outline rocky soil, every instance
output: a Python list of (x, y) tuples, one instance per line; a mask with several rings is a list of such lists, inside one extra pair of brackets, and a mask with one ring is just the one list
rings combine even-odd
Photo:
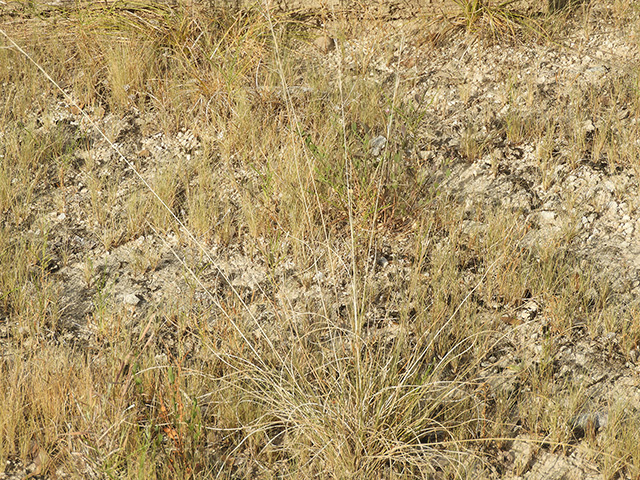
[[(637, 109), (616, 97), (615, 84), (639, 63), (638, 33), (614, 22), (609, 1), (593, 6), (590, 20), (570, 19), (571, 31), (558, 42), (522, 43), (506, 41), (490, 44), (462, 33), (444, 46), (413, 41), (411, 27), (392, 20), (385, 25), (393, 55), (373, 60), (372, 79), (393, 88), (396, 78), (415, 84), (406, 101), (426, 110), (422, 123), (393, 131), (379, 149), (395, 143), (405, 145), (405, 161), (413, 164), (419, 183), (436, 185), (440, 196), (467, 209), (463, 227), (469, 234), (486, 229), (475, 212), (495, 205), (515, 214), (528, 229), (522, 245), (552, 247), (575, 260), (576, 268), (593, 275), (619, 303), (620, 321), (639, 326), (632, 313), (640, 297), (640, 184), (638, 180), (638, 163), (617, 162), (612, 152), (597, 152), (600, 131), (630, 131), (629, 140), (638, 144)], [(47, 265), (60, 287), (62, 320), (56, 331), (42, 331), (43, 336), (91, 350), (100, 348), (99, 327), (90, 321), (101, 291), (105, 291), (105, 305), (121, 305), (133, 312), (132, 332), (144, 330), (143, 318), (156, 307), (195, 287), (203, 306), (213, 302), (199, 286), (188, 285), (183, 265), (204, 264), (200, 279), (212, 291), (236, 288), (257, 315), (276, 328), (268, 299), (284, 305), (304, 305), (317, 301), (323, 290), (334, 291), (341, 281), (328, 271), (313, 274), (297, 271), (295, 264), (284, 261), (275, 270), (282, 291), (267, 295), (274, 282), (267, 264), (238, 245), (209, 247), (205, 258), (197, 248), (186, 248), (178, 235), (159, 235), (145, 227), (134, 241), (105, 240), (100, 227), (82, 216), (91, 200), (86, 178), (77, 171), (65, 179), (66, 203), (62, 213), (45, 191), (34, 200), (29, 214), (49, 220)], [(588, 320), (577, 311), (573, 329), (554, 336), (554, 371), (558, 381), (557, 397), (566, 394), (561, 389), (567, 379), (580, 379), (587, 402), (581, 415), (566, 424), (575, 431), (575, 444), (564, 450), (532, 445), (533, 434), (522, 431), (499, 456), (492, 477), (510, 479), (602, 478), (585, 445), (589, 442), (607, 448), (607, 407), (624, 398), (627, 416), (640, 413), (640, 350), (618, 331), (588, 331)], [(120, 118), (97, 108), (86, 112), (103, 131), (109, 132), (119, 150), (134, 161), (149, 182), (167, 161), (189, 165), (200, 153), (203, 142), (215, 142), (187, 129), (172, 138), (149, 128), (154, 119), (136, 111)], [(525, 298), (516, 310), (505, 312), (498, 298), (485, 314), (502, 326), (503, 335), (485, 364), (485, 379), (492, 392), (514, 389), (513, 358), (525, 355), (532, 366), (540, 363), (547, 333), (554, 323), (541, 299)], [(42, 128), (57, 128), (72, 141), (82, 136), (91, 146), (73, 157), (79, 165), (90, 160), (104, 165), (103, 175), (120, 178), (112, 209), (125, 211), (119, 200), (134, 191), (138, 179), (82, 114), (60, 99), (51, 118), (40, 118)], [(394, 288), (411, 276), (410, 241), (392, 237), (376, 258), (376, 280), (380, 289), (401, 296)], [(307, 44), (309, 58), (327, 69), (355, 65), (354, 57), (373, 40), (365, 36), (344, 41), (340, 48), (319, 50)], [(527, 141), (526, 131), (549, 128), (549, 114), (559, 123), (572, 124), (577, 136), (547, 145)], [(602, 108), (584, 116), (584, 110), (559, 107), (581, 104), (567, 100), (568, 95), (588, 97), (598, 91)], [(13, 329), (0, 317), (0, 350), (5, 355), (14, 348)], [(12, 462), (0, 478), (20, 478), (37, 468)], [(171, 328), (160, 333), (171, 346)], [(196, 356), (199, 346), (195, 339), (188, 349)], [(582, 142), (584, 149), (574, 156), (575, 142)], [(26, 235), (41, 234), (36, 223)], [(387, 326), (371, 334), (390, 335)], [(238, 171), (239, 177), (255, 175), (250, 171)], [(595, 303), (604, 292), (592, 291)], [(505, 108), (505, 94), (515, 99)], [(330, 307), (340, 311), (340, 300)]]

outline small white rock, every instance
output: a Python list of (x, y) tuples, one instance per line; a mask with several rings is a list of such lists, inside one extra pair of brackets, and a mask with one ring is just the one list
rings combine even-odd
[(387, 138), (381, 135), (380, 135), (370, 140), (369, 145), (371, 154), (376, 157), (380, 155), (381, 152), (385, 147), (387, 143)]
[(123, 301), (124, 303), (129, 305), (136, 306), (141, 302), (140, 298), (135, 294), (131, 293), (129, 294), (125, 294), (123, 297)]

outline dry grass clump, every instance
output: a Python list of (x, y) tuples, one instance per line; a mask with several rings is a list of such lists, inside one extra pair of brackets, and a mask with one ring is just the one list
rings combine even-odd
[(472, 32), (495, 39), (502, 39), (509, 38), (514, 40), (529, 37), (536, 39), (547, 37), (548, 33), (544, 24), (537, 16), (531, 14), (531, 5), (527, 4), (523, 5), (516, 0), (499, 1), (487, 0), (453, 0), (457, 7), (450, 19), (453, 25), (463, 27), (467, 32)]
[[(599, 330), (598, 315), (611, 314), (610, 298), (594, 278), (573, 272), (573, 259), (554, 248), (539, 252), (523, 246), (527, 228), (513, 215), (491, 210), (477, 211), (475, 220), (487, 228), (470, 231), (468, 213), (438, 194), (437, 186), (420, 184), (405, 154), (424, 112), (401, 100), (410, 86), (397, 75), (392, 90), (368, 79), (366, 68), (331, 76), (299, 52), (309, 47), (304, 20), (259, 9), (234, 12), (183, 5), (129, 4), (80, 6), (58, 23), (42, 18), (48, 37), (16, 22), (4, 30), (27, 49), (38, 64), (60, 83), (67, 96), (60, 95), (15, 48), (0, 48), (0, 131), (3, 141), (0, 150), (0, 324), (3, 328), (0, 385), (0, 460), (20, 459), (38, 474), (130, 478), (269, 478), (293, 475), (327, 478), (428, 478), (436, 473), (454, 479), (489, 471), (486, 453), (505, 448), (518, 422), (558, 447), (570, 442), (562, 417), (575, 413), (581, 396), (572, 404), (553, 403), (553, 341), (538, 365), (514, 355), (518, 381), (530, 387), (517, 391), (494, 389), (483, 376), (484, 362), (506, 337), (503, 325), (480, 314), (491, 305), (515, 309), (530, 296), (542, 299), (553, 321), (552, 334), (570, 333), (575, 310), (594, 318), (588, 329)], [(119, 274), (107, 270), (107, 252), (148, 235), (184, 261), (184, 289), (140, 315), (110, 298)], [(134, 115), (145, 120), (135, 128), (172, 135), (191, 130), (203, 147), (172, 161), (146, 159), (118, 128), (105, 134), (132, 160), (98, 155), (91, 149), (101, 141), (85, 123), (79, 128), (55, 120), (56, 101), (83, 108), (97, 122)], [(251, 291), (236, 289), (208, 256), (211, 246), (240, 251), (265, 268), (268, 281)], [(91, 314), (71, 318), (60, 307), (65, 285), (56, 272), (74, 262), (85, 265), (84, 295), (92, 298)], [(95, 244), (78, 252), (68, 245), (49, 245), (53, 218), (74, 208)], [(460, 2), (470, 27), (485, 18), (491, 32), (515, 31), (523, 19), (487, 2)], [(409, 268), (390, 271), (384, 284), (374, 254), (388, 237), (406, 246)], [(142, 249), (132, 261), (133, 276), (141, 281), (158, 267), (161, 254)], [(320, 273), (331, 277), (312, 299), (291, 298), (288, 283), (298, 282), (311, 291)], [(514, 142), (540, 133), (516, 113), (506, 133)], [(638, 464), (638, 454), (621, 455), (631, 439), (616, 439), (616, 467)], [(390, 139), (381, 155), (372, 154), (370, 141), (380, 134)], [(613, 148), (606, 135), (598, 148)], [(553, 137), (561, 126), (549, 125), (548, 134)], [(604, 292), (595, 301), (591, 289)]]

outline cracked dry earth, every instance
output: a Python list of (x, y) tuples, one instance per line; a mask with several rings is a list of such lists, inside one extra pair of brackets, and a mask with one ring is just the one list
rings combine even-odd
[[(388, 145), (403, 144), (405, 162), (412, 162), (418, 184), (437, 186), (438, 197), (466, 209), (461, 229), (469, 235), (487, 228), (475, 214), (479, 208), (499, 206), (516, 215), (527, 228), (522, 244), (549, 246), (574, 259), (577, 270), (592, 272), (619, 302), (618, 322), (639, 326), (632, 313), (640, 294), (640, 186), (637, 166), (617, 162), (613, 152), (598, 152), (598, 131), (632, 132), (627, 139), (640, 147), (635, 110), (616, 97), (613, 85), (639, 63), (638, 32), (610, 20), (608, 3), (594, 6), (589, 22), (570, 21), (561, 42), (523, 45), (504, 43), (488, 47), (479, 40), (460, 34), (445, 46), (432, 47), (411, 42), (411, 30), (399, 23), (386, 24), (392, 59), (373, 59), (370, 76), (393, 90), (396, 76), (414, 86), (406, 100), (425, 110), (423, 120), (412, 132), (400, 128), (390, 134)], [(54, 331), (40, 332), (47, 339), (97, 351), (100, 327), (91, 321), (94, 310), (113, 304), (131, 310), (133, 334), (146, 328), (142, 319), (158, 305), (195, 290), (194, 301), (206, 306), (210, 300), (185, 274), (183, 263), (200, 265), (200, 279), (208, 289), (225, 295), (232, 284), (267, 328), (278, 329), (273, 304), (293, 305), (306, 312), (323, 290), (340, 291), (344, 286), (339, 274), (299, 272), (294, 262), (280, 262), (274, 272), (281, 290), (274, 291), (270, 272), (262, 256), (251, 254), (239, 244), (207, 243), (208, 255), (219, 271), (180, 235), (155, 233), (140, 221), (140, 236), (131, 241), (103, 237), (107, 234), (83, 215), (91, 201), (87, 180), (80, 171), (85, 162), (96, 161), (98, 176), (118, 176), (118, 188), (105, 199), (114, 213), (126, 214), (123, 200), (140, 182), (90, 124), (60, 97), (52, 118), (41, 118), (42, 129), (57, 128), (71, 139), (83, 137), (89, 148), (75, 153), (74, 165), (64, 182), (66, 205), (61, 212), (45, 189), (34, 200), (29, 215), (48, 220), (49, 268), (60, 289), (61, 325)], [(529, 365), (539, 365), (545, 349), (554, 349), (553, 369), (560, 399), (566, 379), (579, 380), (587, 400), (581, 414), (566, 427), (575, 430), (575, 443), (568, 449), (547, 448), (529, 431), (514, 431), (514, 440), (498, 455), (500, 468), (485, 475), (504, 479), (590, 479), (603, 478), (585, 445), (607, 448), (607, 407), (623, 398), (626, 416), (640, 412), (640, 347), (629, 343), (624, 331), (588, 331), (586, 314), (577, 310), (571, 331), (557, 332), (547, 341), (554, 322), (549, 306), (533, 295), (516, 305), (503, 305), (498, 297), (493, 305), (484, 305), (486, 320), (498, 326), (501, 340), (483, 364), (485, 381), (495, 392), (518, 388), (511, 365), (524, 356)], [(204, 142), (215, 147), (216, 140), (185, 129), (173, 138), (153, 129), (153, 117), (133, 111), (121, 118), (97, 109), (86, 111), (134, 163), (145, 179), (151, 182), (164, 163), (179, 162), (187, 168), (201, 154)], [(375, 316), (389, 318), (394, 296), (399, 298), (412, 269), (411, 232), (401, 237), (390, 236), (379, 249), (375, 272), (378, 288), (388, 293)], [(337, 69), (340, 62), (355, 69), (356, 53), (371, 46), (369, 37), (346, 40), (343, 46), (325, 54), (309, 49), (309, 58), (328, 69)], [(557, 123), (574, 125), (575, 138), (554, 138), (550, 145), (532, 144), (518, 129), (547, 128), (549, 114)], [(602, 107), (590, 116), (577, 117), (579, 103), (595, 91), (601, 96)], [(15, 339), (7, 319), (0, 319), (0, 350), (11, 352)], [(29, 466), (10, 464), (0, 478), (17, 478), (29, 472)], [(255, 178), (255, 171), (237, 169), (238, 184)], [(371, 327), (369, 335), (393, 335), (389, 326)], [(230, 204), (241, 201), (238, 192), (229, 187)], [(171, 344), (171, 324), (159, 333)], [(574, 154), (575, 141), (587, 146), (579, 156)], [(26, 235), (42, 235), (35, 222)], [(186, 349), (198, 356), (196, 338)], [(587, 292), (596, 303), (604, 292)], [(344, 309), (339, 296), (332, 311)]]

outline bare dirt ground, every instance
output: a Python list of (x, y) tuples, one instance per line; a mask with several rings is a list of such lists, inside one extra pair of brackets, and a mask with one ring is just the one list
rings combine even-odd
[[(409, 20), (388, 20), (354, 37), (334, 35), (331, 21), (323, 27), (337, 48), (319, 48), (311, 41), (301, 41), (297, 53), (316, 69), (341, 75), (365, 75), (392, 97), (398, 84), (409, 85), (400, 102), (419, 114), (404, 122), (400, 116), (390, 130), (370, 128), (359, 152), (371, 162), (393, 150), (393, 161), (410, 171), (418, 196), (433, 195), (432, 204), (452, 211), (459, 240), (443, 235), (427, 247), (435, 252), (453, 249), (474, 315), (491, 328), (492, 347), (478, 363), (475, 380), (483, 385), (482, 409), (495, 410), (501, 401), (538, 388), (526, 382), (543, 376), (551, 381), (535, 402), (509, 412), (510, 435), (477, 454), (486, 460), (476, 472), (479, 478), (528, 479), (638, 478), (639, 451), (611, 451), (612, 438), (628, 435), (640, 442), (637, 431), (627, 431), (627, 425), (638, 425), (640, 410), (640, 206), (638, 112), (638, 9), (632, 4), (623, 12), (612, 2), (601, 2), (564, 17), (549, 41), (490, 40), (458, 30), (445, 40), (421, 38)], [(201, 335), (183, 335), (174, 319), (158, 312), (186, 297), (194, 313), (216, 308), (205, 289), (224, 299), (236, 290), (267, 334), (286, 345), (308, 321), (305, 312), (322, 310), (337, 323), (345, 322), (349, 305), (348, 268), (334, 268), (321, 257), (315, 269), (304, 269), (286, 255), (273, 259), (267, 253), (272, 246), (265, 238), (245, 243), (243, 232), (210, 234), (205, 254), (177, 229), (161, 227), (154, 231), (132, 212), (129, 200), (139, 189), (139, 178), (95, 129), (96, 124), (132, 162), (145, 180), (155, 186), (168, 164), (194, 169), (204, 156), (224, 156), (224, 131), (212, 132), (185, 125), (170, 135), (159, 125), (158, 112), (130, 108), (126, 115), (89, 105), (85, 109), (94, 126), (61, 96), (39, 100), (49, 106), (31, 114), (41, 130), (54, 131), (73, 150), (65, 171), (50, 170), (25, 207), (23, 224), (5, 216), (3, 225), (26, 239), (46, 234), (46, 261), (33, 267), (47, 270), (59, 319), (54, 326), (16, 327), (9, 309), (0, 308), (0, 353), (5, 363), (25, 349), (37, 349), (44, 344), (66, 345), (96, 358), (123, 329), (133, 338), (144, 338), (151, 318), (156, 318), (155, 341), (164, 346), (154, 359), (161, 366), (173, 358), (198, 359), (204, 349)], [(391, 343), (412, 328), (399, 321), (419, 260), (415, 245), (423, 229), (406, 213), (399, 221), (400, 225), (380, 234), (373, 249), (361, 252), (363, 263), (370, 265), (373, 299), (365, 317), (367, 339)], [(504, 231), (512, 231), (513, 251), (528, 251), (542, 265), (566, 264), (552, 291), (526, 287), (515, 300), (501, 293), (473, 296), (473, 288), (493, 273), (477, 267), (483, 254), (475, 238), (499, 238)], [(209, 162), (231, 211), (246, 202), (240, 185), (262, 182), (263, 172), (238, 160), (231, 175), (227, 163)], [(38, 455), (10, 455), (0, 479), (81, 477), (59, 469), (40, 474)], [(127, 233), (102, 226), (100, 208), (108, 210), (104, 215), (130, 217)], [(188, 185), (182, 185), (171, 205), (179, 218), (186, 218)], [(125, 311), (121, 326), (100, 324), (100, 311)], [(291, 86), (288, 96), (323, 96), (313, 84)], [(90, 182), (107, 177), (116, 181), (95, 199)], [(239, 453), (232, 469), (250, 478), (249, 458)], [(485, 212), (504, 211), (505, 223), (488, 222)], [(210, 230), (226, 230), (223, 207)], [(335, 241), (336, 257), (348, 259), (348, 246)], [(381, 136), (387, 140), (379, 151), (373, 151), (369, 139)], [(212, 337), (224, 335), (215, 320), (207, 323)], [(320, 333), (317, 340), (341, 349), (342, 338), (323, 339)], [(281, 311), (292, 312), (285, 330), (281, 322)], [(187, 266), (197, 271), (200, 285), (184, 271)], [(87, 465), (86, 478), (103, 478)], [(145, 197), (139, 203), (149, 209), (153, 200)], [(382, 469), (376, 479), (392, 475)], [(351, 101), (368, 102), (362, 94)], [(38, 288), (27, 281), (22, 289)]]

